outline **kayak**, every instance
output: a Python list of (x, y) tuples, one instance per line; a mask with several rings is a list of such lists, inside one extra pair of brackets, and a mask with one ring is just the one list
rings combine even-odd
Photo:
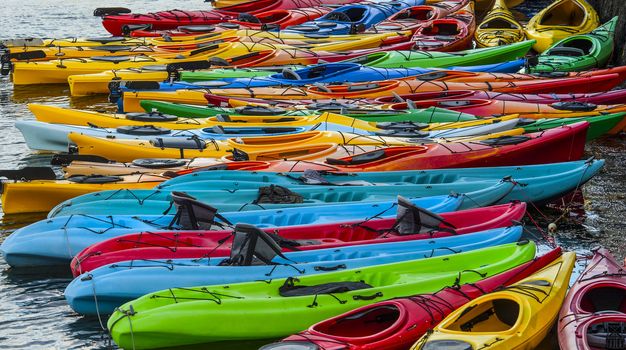
[(324, 86), (320, 85), (300, 87), (279, 87), (233, 88), (229, 89), (211, 88), (188, 90), (166, 91), (141, 91), (124, 93), (122, 99), (118, 100), (118, 107), (120, 111), (129, 112), (143, 112), (138, 103), (142, 100), (154, 100), (202, 105), (206, 104), (205, 93), (232, 98), (251, 98), (277, 100), (288, 100), (295, 99), (299, 100), (369, 98), (377, 98), (387, 96), (409, 94), (420, 92), (438, 92), (450, 90), (474, 90), (529, 94), (538, 93), (585, 93), (609, 90), (622, 82), (619, 74), (608, 74), (598, 76), (540, 80), (483, 82), (427, 81), (414, 79), (392, 80), (362, 83), (330, 85)]
[(469, 0), (448, 0), (416, 6), (412, 6), (397, 12), (383, 21), (367, 29), (365, 33), (375, 33), (395, 31), (408, 31), (414, 32), (419, 28), (426, 25), (436, 19), (443, 18), (459, 10), (468, 4)]
[[(367, 121), (390, 122), (405, 122), (409, 121), (423, 123), (439, 123), (469, 121), (478, 119), (474, 115), (455, 112), (446, 109), (438, 108), (391, 110), (387, 110), (329, 103), (322, 103), (303, 106), (307, 109), (293, 110), (262, 106), (255, 106), (249, 105), (234, 108), (222, 107), (193, 105), (149, 100), (144, 100), (139, 103), (146, 112), (153, 111), (182, 118), (206, 118), (215, 116), (219, 114), (227, 115), (232, 119), (237, 119), (237, 116), (255, 115), (280, 116), (299, 116), (315, 114), (322, 114), (330, 110), (334, 113), (340, 113), (344, 116)], [(245, 123), (245, 117), (240, 120)]]
[[(317, 162), (277, 161), (245, 161), (226, 163), (209, 167), (224, 170), (230, 169), (281, 172), (298, 172), (307, 170), (352, 172), (365, 171), (387, 171), (466, 167), (498, 166), (540, 164), (578, 160), (582, 157), (588, 126), (588, 122), (582, 122), (521, 136), (473, 142), (456, 142), (407, 147), (393, 147), (337, 159), (327, 158), (325, 162)], [(182, 171), (186, 173), (198, 170)]]
[[(109, 83), (115, 80), (130, 81), (143, 81), (160, 82), (169, 80), (173, 77), (181, 81), (190, 82), (200, 82), (223, 79), (266, 77), (274, 74), (281, 73), (283, 68), (289, 68), (289, 66), (276, 68), (270, 66), (266, 67), (244, 68), (212, 68), (208, 70), (199, 70), (168, 72), (168, 65), (153, 65), (135, 69), (125, 69), (105, 71), (100, 73), (72, 75), (68, 77), (68, 82), (72, 96), (80, 96), (109, 93)], [(504, 73), (511, 73), (519, 71), (525, 64), (524, 58), (513, 61), (485, 65), (445, 67), (446, 69), (466, 71)], [(197, 69), (194, 67), (208, 67), (208, 64), (191, 62), (187, 69)], [(250, 61), (243, 65), (255, 65), (259, 62)], [(183, 63), (177, 66), (185, 66)]]
[[(176, 177), (163, 183), (157, 189), (147, 190), (136, 189), (125, 191), (103, 191), (84, 195), (62, 202), (49, 211), (48, 217), (65, 216), (80, 214), (89, 215), (101, 213), (116, 214), (153, 214), (166, 211), (171, 204), (172, 193), (182, 191), (203, 202), (209, 203), (220, 211), (243, 211), (263, 209), (275, 209), (283, 207), (299, 207), (343, 203), (388, 200), (395, 198), (399, 193), (407, 197), (417, 197), (438, 195), (452, 192), (463, 193), (480, 190), (493, 185), (502, 179), (495, 176), (476, 178), (466, 175), (459, 179), (436, 183), (425, 181), (419, 184), (400, 182), (367, 183), (363, 186), (347, 184), (343, 186), (321, 184), (313, 186), (300, 183), (289, 184), (272, 182), (244, 183), (242, 177), (240, 186), (228, 185), (220, 181), (203, 180), (202, 172)], [(525, 185), (523, 189), (515, 189), (498, 201), (502, 204), (511, 201), (531, 201), (535, 203), (544, 203), (570, 191), (590, 180), (602, 168), (602, 162), (588, 162), (568, 171), (528, 177), (513, 177), (514, 181)], [(552, 189), (557, 183), (561, 186), (557, 191)]]
[[(205, 223), (211, 218), (197, 218), (203, 222), (183, 220), (176, 223), (175, 213), (154, 216), (112, 215), (59, 217), (40, 221), (14, 231), (0, 246), (0, 251), (10, 266), (66, 265), (78, 253), (89, 246), (107, 239), (132, 233), (148, 231), (172, 231), (205, 229), (224, 230), (228, 222), (246, 223), (264, 228), (287, 226), (320, 224), (344, 221), (355, 221), (374, 216), (396, 216), (397, 202), (392, 202), (364, 203), (345, 205), (330, 205), (317, 208), (289, 208), (276, 210), (223, 213), (213, 224)], [(441, 196), (415, 199), (410, 201), (415, 205), (437, 213), (454, 211), (466, 200), (477, 200), (477, 206), (491, 204), (509, 191), (513, 185), (509, 183), (503, 183), (494, 188), (472, 195), (471, 199), (467, 199), (463, 196)], [(208, 211), (206, 204), (190, 200), (183, 205), (200, 210)]]
[[(317, 63), (322, 54), (305, 49), (294, 48), (290, 50), (286, 47), (277, 49), (274, 45), (262, 44), (248, 44), (240, 42), (221, 42), (214, 45), (208, 45), (184, 54), (178, 53), (173, 53), (168, 56), (164, 55), (151, 57), (143, 55), (133, 56), (93, 56), (87, 59), (62, 59), (39, 62), (16, 62), (12, 64), (12, 75), (13, 83), (17, 85), (67, 83), (68, 77), (72, 75), (96, 73), (108, 70), (117, 69), (139, 68), (147, 66), (206, 60), (212, 58), (227, 58), (231, 61), (239, 59), (258, 62), (261, 56), (264, 65), (309, 64)], [(240, 66), (246, 61), (239, 61)]]
[(560, 126), (585, 121), (590, 123), (590, 124), (587, 134), (587, 141), (590, 141), (606, 135), (614, 135), (619, 133), (626, 128), (626, 113), (620, 112), (621, 113), (616, 113), (586, 117), (562, 118), (552, 118), (538, 119), (534, 122), (523, 126), (526, 133), (549, 129)]
[(593, 349), (603, 349), (620, 347), (626, 336), (626, 331), (624, 327), (626, 320), (623, 298), (626, 291), (626, 275), (622, 264), (617, 262), (613, 255), (606, 249), (602, 248), (594, 251), (592, 258), (588, 261), (585, 269), (570, 288), (559, 314), (558, 323), (558, 337), (560, 348), (564, 350)]
[[(192, 139), (207, 142), (217, 141), (216, 145), (220, 147), (230, 147), (234, 145), (231, 141), (247, 143), (249, 138), (261, 142), (266, 141), (273, 144), (269, 137), (277, 137), (281, 136), (286, 138), (304, 136), (313, 132), (333, 132), (329, 136), (344, 136), (349, 139), (358, 135), (363, 136), (367, 135), (400, 138), (398, 142), (404, 140), (404, 144), (412, 144), (417, 142), (406, 138), (419, 138), (421, 142), (436, 142), (440, 139), (451, 142), (462, 138), (484, 136), (489, 139), (495, 134), (511, 131), (519, 127), (522, 120), (516, 118), (506, 117), (494, 120), (486, 119), (468, 123), (449, 123), (449, 127), (442, 125), (441, 127), (421, 125), (411, 129), (409, 124), (396, 123), (407, 127), (399, 130), (384, 128), (379, 129), (372, 125), (367, 125), (368, 130), (326, 122), (310, 126), (294, 127), (226, 127), (216, 126), (204, 128), (191, 128), (184, 130), (172, 130), (151, 125), (139, 126), (124, 126), (113, 129), (44, 123), (36, 121), (16, 121), (16, 127), (22, 134), (29, 148), (36, 150), (55, 152), (66, 152), (68, 148), (68, 134), (77, 133), (87, 136), (120, 140), (138, 140), (145, 143), (158, 138), (164, 142), (162, 148), (168, 148), (167, 144), (185, 142)], [(323, 144), (333, 143), (342, 145), (342, 140), (336, 139), (319, 140)], [(221, 155), (217, 154), (209, 157), (222, 157), (228, 154)], [(264, 148), (257, 151), (271, 151), (271, 149)], [(476, 125), (462, 127), (471, 123)], [(353, 143), (358, 146), (361, 142)], [(224, 145), (224, 141), (231, 145)], [(240, 150), (246, 150), (245, 146)]]
[(338, 35), (345, 34), (354, 34), (362, 32), (374, 25), (388, 18), (399, 11), (412, 6), (416, 6), (424, 4), (424, 0), (396, 0), (388, 2), (360, 2), (357, 4), (344, 5), (317, 19), (297, 25), (285, 27), (284, 31), (306, 34)]
[(525, 35), (524, 28), (512, 14), (506, 5), (506, 1), (502, 0), (495, 0), (493, 6), (478, 26), (475, 33), (475, 39), (478, 47), (483, 47), (500, 46), (522, 41), (525, 39)]
[[(287, 127), (310, 126), (328, 122), (369, 131), (375, 131), (384, 127), (389, 129), (392, 125), (380, 126), (375, 122), (400, 122), (433, 123), (441, 118), (445, 124), (407, 126), (403, 124), (404, 129), (419, 128), (428, 130), (454, 128), (486, 124), (489, 120), (473, 118), (469, 115), (438, 108), (407, 111), (363, 110), (355, 109), (343, 111), (360, 119), (327, 112), (316, 114), (299, 115), (295, 113), (285, 116), (280, 113), (266, 113), (267, 109), (261, 108), (248, 109), (253, 115), (248, 114), (244, 109), (239, 109), (242, 113), (233, 115), (220, 113), (216, 115), (202, 118), (191, 118), (181, 117), (155, 112), (147, 113), (109, 114), (92, 111), (63, 108), (51, 105), (29, 104), (29, 108), (38, 121), (47, 123), (89, 126), (95, 125), (101, 128), (115, 128), (123, 126), (144, 126), (148, 123), (153, 126), (175, 130), (184, 130), (218, 126), (235, 128), (246, 127)], [(460, 124), (451, 124), (447, 122), (463, 122)], [(515, 116), (506, 116), (502, 118), (515, 118)]]
[(493, 349), (534, 349), (541, 343), (552, 327), (557, 318), (559, 310), (567, 292), (569, 280), (576, 260), (576, 253), (567, 252), (546, 267), (512, 285), (474, 299), (450, 314), (415, 344), (411, 349), (448, 349), (452, 346), (477, 349), (486, 345)]
[[(234, 160), (251, 160), (247, 153), (261, 153), (266, 155), (266, 159), (303, 160), (316, 160), (320, 158), (318, 146), (326, 149), (326, 145), (391, 147), (398, 146), (426, 145), (422, 152), (433, 149), (442, 143), (459, 144), (463, 141), (467, 144), (474, 142), (490, 145), (499, 135), (519, 135), (516, 126), (519, 120), (512, 118), (503, 123), (484, 119), (479, 122), (493, 122), (486, 125), (454, 129), (434, 130), (430, 133), (412, 129), (407, 131), (403, 128), (399, 130), (393, 127), (396, 123), (383, 132), (361, 134), (341, 131), (308, 131), (296, 134), (286, 134), (274, 136), (248, 137), (239, 137), (222, 140), (206, 139), (195, 136), (167, 137), (154, 136), (136, 139), (128, 138), (115, 138), (115, 136), (97, 137), (71, 132), (66, 136), (76, 147), (77, 154), (93, 155), (117, 161), (130, 161), (140, 158), (163, 158), (228, 157)], [(517, 141), (527, 141), (526, 137)], [(274, 157), (269, 156), (273, 151)], [(60, 134), (65, 135), (63, 129)], [(293, 152), (298, 148), (300, 152)]]
[[(535, 258), (535, 243), (510, 244), (441, 257), (437, 257), (310, 276), (266, 281), (170, 290), (152, 293), (123, 305), (110, 317), (107, 325), (115, 342), (122, 347), (134, 346), (139, 349), (177, 346), (224, 341), (238, 341), (281, 337), (306, 328), (316, 322), (377, 301), (402, 296), (436, 291), (458, 280), (460, 270), (474, 270), (479, 273), (467, 273), (462, 282), (471, 283), (507, 270)], [(222, 320), (208, 329), (200, 326), (212, 319)], [(131, 314), (126, 311), (132, 306), (136, 312)], [(132, 340), (129, 326), (132, 322)], [(280, 310), (280, 315), (271, 310)]]
[(594, 8), (584, 0), (557, 0), (538, 13), (530, 19), (525, 28), (527, 38), (536, 40), (533, 49), (539, 53), (544, 52), (555, 43), (565, 38), (573, 35), (589, 33), (600, 24), (598, 15)]
[(473, 7), (473, 2), (469, 2), (464, 8), (443, 18), (436, 19), (425, 25), (418, 28), (414, 33), (411, 39), (415, 44), (415, 48), (419, 50), (430, 51), (444, 51), (453, 52), (469, 48), (471, 47), (476, 25), (476, 20)]
[(451, 53), (432, 51), (391, 51), (367, 54), (359, 57), (346, 60), (347, 61), (382, 68), (412, 68), (416, 67), (427, 68), (479, 65), (505, 62), (515, 60), (524, 56), (535, 42), (532, 40), (522, 42), (504, 46), (469, 50)]
[(536, 72), (571, 71), (579, 71), (605, 67), (612, 56), (614, 48), (614, 34), (619, 17), (616, 16), (605, 24), (598, 27), (588, 34), (573, 35), (561, 40), (539, 55), (537, 65), (531, 67), (531, 71)]
[[(81, 173), (65, 180), (56, 180), (56, 176), (38, 177), (37, 173), (30, 181), (15, 181), (23, 179), (24, 175), (13, 177), (11, 181), (1, 183), (3, 190), (1, 198), (3, 211), (6, 214), (10, 214), (34, 212), (47, 212), (60, 202), (83, 194), (106, 189), (139, 188), (151, 188), (171, 177), (166, 174), (155, 174), (151, 171), (149, 176), (125, 170), (121, 176), (99, 176), (90, 171)], [(284, 147), (274, 150), (246, 153), (245, 156), (251, 160), (262, 161), (281, 159), (288, 157), (295, 160), (316, 159), (327, 157), (342, 157), (374, 150), (380, 148), (373, 146), (345, 146), (334, 144), (325, 144), (313, 146)], [(235, 162), (232, 155), (221, 159), (215, 158), (203, 158), (198, 164), (203, 166), (214, 165), (218, 166), (226, 162)], [(150, 167), (163, 162), (150, 160), (134, 160), (135, 163)], [(70, 154), (65, 157), (80, 157), (85, 159), (101, 161), (105, 158)], [(34, 176), (26, 168), (28, 176)], [(104, 163), (98, 163), (102, 166), (107, 164), (106, 159)]]
[[(366, 253), (361, 245), (305, 251), (279, 253), (266, 263), (255, 265), (233, 263), (233, 256), (245, 257), (245, 254), (255, 253), (255, 248), (260, 249), (259, 245), (243, 249), (234, 243), (230, 254), (231, 258), (223, 257), (204, 257), (199, 259), (149, 260), (127, 260), (93, 269), (78, 276), (68, 285), (64, 292), (65, 298), (74, 311), (81, 314), (111, 314), (118, 306), (146, 294), (169, 288), (179, 288), (209, 285), (249, 282), (272, 278), (283, 278), (318, 274), (333, 271), (358, 268), (458, 253), (515, 242), (521, 238), (522, 232), (521, 226), (515, 226), (431, 239), (421, 239), (391, 243), (368, 244)], [(250, 232), (235, 229), (235, 242), (240, 234), (243, 238), (259, 236), (273, 241), (271, 237), (264, 232), (250, 227)], [(121, 288), (108, 288), (108, 286), (121, 285)], [(249, 228), (239, 224), (240, 228)]]
[[(468, 71), (422, 69), (418, 68), (379, 68), (364, 66), (354, 63), (329, 63), (298, 69), (285, 68), (279, 73), (258, 77), (226, 79), (191, 82), (173, 81), (152, 83), (131, 81), (113, 82), (109, 83), (109, 98), (110, 102), (116, 102), (123, 92), (144, 91), (172, 91), (184, 89), (197, 89), (218, 88), (222, 89), (285, 86), (301, 86), (321, 84), (330, 84), (353, 83), (412, 78), (420, 80), (435, 81), (468, 82), (494, 82), (532, 80), (540, 80), (549, 78), (530, 74), (501, 73), (493, 72), (485, 73), (479, 72)], [(599, 73), (590, 73), (587, 75), (602, 75)]]
[[(442, 319), (465, 303), (482, 295), (510, 285), (523, 279), (543, 268), (561, 255), (561, 249), (557, 248), (528, 262), (486, 279), (470, 284), (448, 286), (432, 294), (421, 294), (379, 302), (353, 310), (320, 322), (311, 326), (306, 330), (290, 336), (278, 342), (261, 347), (260, 350), (288, 350), (297, 347), (317, 345), (320, 349), (333, 350), (345, 349), (364, 350), (402, 350), (408, 348)], [(376, 327), (367, 327), (375, 320), (385, 320), (376, 323)], [(435, 308), (438, 312), (427, 312), (424, 307)]]
[(460, 91), (432, 92), (382, 97), (368, 102), (382, 104), (398, 102), (403, 102), (405, 98), (413, 101), (437, 99), (469, 99), (474, 98), (479, 99), (523, 102), (545, 104), (573, 101), (584, 103), (599, 105), (609, 105), (626, 104), (626, 89), (616, 89), (611, 91), (582, 94), (574, 94), (570, 93), (560, 94), (506, 94), (494, 92), (482, 91), (470, 91), (472, 90)]
[(612, 113), (618, 113), (626, 110), (626, 105), (616, 105), (612, 106), (598, 105), (574, 101), (562, 102), (557, 102), (549, 104), (482, 99), (474, 99), (468, 98), (460, 99), (448, 98), (446, 99), (424, 100), (396, 103), (382, 106), (395, 110), (401, 110), (409, 107), (420, 109), (436, 107), (483, 117), (516, 114), (523, 118), (541, 119), (542, 118), (566, 118), (590, 116), (602, 115)]
[(102, 23), (105, 29), (113, 35), (121, 35), (138, 25), (150, 25), (150, 28), (155, 30), (172, 29), (182, 25), (203, 25), (220, 23), (237, 17), (239, 13), (246, 13), (254, 15), (259, 13), (277, 9), (292, 9), (314, 7), (324, 5), (341, 5), (356, 2), (352, 0), (259, 0), (222, 8), (218, 10), (204, 11), (190, 11), (174, 10), (143, 14), (136, 14), (124, 12), (117, 14), (111, 11), (101, 10), (98, 15), (103, 14)]

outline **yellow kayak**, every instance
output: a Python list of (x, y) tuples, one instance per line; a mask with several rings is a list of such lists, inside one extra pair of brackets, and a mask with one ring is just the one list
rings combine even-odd
[(93, 137), (75, 133), (70, 133), (67, 138), (77, 146), (78, 153), (84, 155), (96, 155), (110, 160), (126, 162), (141, 158), (182, 158), (209, 157), (218, 158), (232, 154), (235, 149), (248, 153), (265, 151), (279, 153), (282, 148), (294, 148), (301, 147), (306, 150), (315, 148), (314, 146), (331, 144), (387, 147), (392, 146), (403, 146), (415, 144), (408, 139), (402, 138), (352, 134), (329, 131), (310, 131), (305, 133), (273, 136), (241, 138), (222, 140), (206, 140), (195, 138), (156, 138), (148, 141), (140, 140)]
[[(131, 162), (109, 162), (73, 161), (62, 168), (67, 176), (86, 174), (94, 174), (110, 176), (121, 176), (131, 174), (153, 174), (157, 172), (178, 171), (193, 168), (215, 165), (232, 160), (231, 155), (220, 158), (204, 158), (182, 159), (166, 159), (162, 166), (156, 167), (151, 162), (150, 167), (141, 166), (141, 163)], [(274, 151), (253, 152), (248, 154), (249, 160), (264, 161), (288, 158), (292, 160), (320, 160), (328, 157), (339, 158), (352, 155), (379, 148), (375, 146), (348, 146), (333, 144), (313, 146), (286, 148)], [(524, 133), (524, 128), (518, 128), (491, 134), (472, 137), (456, 138), (445, 140), (433, 140), (439, 142), (476, 141), (507, 136), (518, 136)]]
[(423, 337), (413, 346), (413, 350), (475, 349), (534, 350), (547, 335), (555, 321), (568, 289), (569, 281), (576, 258), (576, 254), (569, 251), (541, 270), (519, 282), (495, 292), (482, 296), (466, 304), (449, 315), (430, 332)]
[(507, 7), (504, 0), (495, 0), (493, 7), (478, 26), (475, 33), (475, 38), (476, 42), (479, 47), (486, 47), (501, 46), (523, 41), (525, 39), (525, 35), (523, 27), (514, 17)]
[(167, 179), (157, 175), (145, 175), (139, 176), (121, 178), (117, 177), (103, 177), (99, 176), (91, 177), (75, 177), (69, 180), (36, 180), (25, 182), (7, 182), (2, 184), (3, 188), (1, 199), (2, 203), (2, 209), (5, 214), (10, 214), (44, 212), (48, 211), (57, 204), (65, 200), (81, 195), (97, 191), (123, 189), (129, 187), (129, 182), (132, 183), (132, 188), (143, 189), (150, 189)]
[[(253, 52), (277, 51), (275, 46), (264, 44), (250, 44), (238, 42), (220, 42), (220, 43), (185, 52), (154, 56), (140, 55), (136, 56), (94, 57), (87, 59), (78, 58), (36, 62), (13, 62), (12, 78), (14, 85), (67, 83), (67, 79), (70, 75), (97, 73), (109, 70), (117, 69), (140, 68), (146, 66), (205, 60), (216, 57), (225, 59), (237, 56), (243, 56)], [(306, 64), (311, 63), (311, 59), (316, 57), (315, 52), (299, 49), (293, 49), (298, 51), (298, 55), (286, 55), (283, 62), (272, 59), (271, 63), (275, 65), (288, 64)]]
[[(172, 121), (145, 120), (136, 120), (128, 119), (129, 115), (125, 114), (109, 114), (92, 111), (64, 108), (51, 105), (29, 104), (28, 107), (38, 121), (47, 123), (86, 126), (95, 125), (102, 128), (114, 128), (122, 126), (143, 126), (147, 124), (172, 130), (186, 130), (212, 127), (217, 125), (235, 128), (249, 126), (249, 127), (264, 126), (283, 127), (312, 126), (322, 123), (332, 123), (366, 131), (381, 131), (376, 122), (370, 122), (328, 112), (319, 115), (303, 116), (273, 116), (229, 115), (230, 122), (218, 117), (196, 118), (178, 118)], [(420, 131), (433, 131), (481, 126), (519, 118), (518, 113), (495, 118), (486, 118), (467, 121), (440, 123), (431, 123)], [(135, 118), (135, 114), (130, 114), (131, 118)], [(146, 117), (144, 112), (140, 117)]]
[(600, 25), (599, 17), (593, 7), (584, 0), (557, 0), (531, 18), (526, 27), (526, 38), (533, 39), (537, 42), (533, 46), (534, 51), (541, 53), (548, 49), (555, 43), (563, 39), (572, 35), (589, 33)]

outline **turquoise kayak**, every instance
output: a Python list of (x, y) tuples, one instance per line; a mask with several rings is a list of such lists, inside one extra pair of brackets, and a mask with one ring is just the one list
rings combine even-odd
[(311, 172), (289, 174), (244, 172), (212, 171), (199, 172), (177, 177), (165, 182), (155, 190), (113, 190), (90, 193), (62, 202), (50, 211), (49, 217), (73, 215), (123, 214), (152, 215), (164, 212), (171, 206), (171, 191), (183, 192), (222, 211), (242, 211), (327, 205), (392, 200), (399, 194), (408, 197), (421, 197), (447, 194), (451, 192), (462, 193), (477, 191), (493, 186), (505, 176), (522, 185), (515, 186), (512, 191), (500, 199), (499, 204), (515, 200), (541, 203), (561, 196), (572, 191), (589, 180), (602, 168), (604, 160), (590, 160), (542, 165), (468, 169), (361, 173), (336, 175)]

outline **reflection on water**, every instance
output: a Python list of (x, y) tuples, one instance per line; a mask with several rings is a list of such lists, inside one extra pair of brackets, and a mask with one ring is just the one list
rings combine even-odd
[[(0, 261), (0, 349), (12, 349), (55, 348), (106, 349), (109, 345), (108, 339), (97, 318), (85, 318), (75, 315), (65, 303), (62, 292), (71, 279), (69, 271), (15, 270)], [(576, 210), (584, 210), (585, 220), (581, 223), (579, 218), (570, 219), (568, 214), (558, 224), (557, 241), (567, 249), (584, 252), (595, 245), (603, 245), (611, 249), (621, 258), (625, 255), (623, 213), (626, 212), (624, 156), (626, 152), (626, 140), (623, 136), (594, 142), (587, 147), (588, 156), (607, 159), (606, 166), (601, 174), (584, 187), (585, 203)], [(142, 11), (174, 7), (171, 1), (159, 0), (110, 0), (105, 3), (93, 0), (72, 1), (72, 6), (59, 6), (59, 2), (54, 0), (19, 1), (15, 0), (4, 0), (0, 18), (2, 25), (1, 37), (40, 36), (102, 35), (98, 20), (90, 15), (93, 8), (100, 6), (123, 6)], [(98, 109), (113, 112), (116, 107), (107, 103), (105, 96), (69, 98), (69, 87), (62, 85), (33, 86), (13, 88), (6, 77), (0, 77), (0, 168), (48, 165), (50, 155), (32, 153), (27, 148), (20, 134), (12, 125), (18, 119), (32, 119), (26, 103), (46, 103), (75, 108)], [(42, 218), (41, 216), (19, 215), (4, 218), (0, 226), (0, 239), (22, 225)], [(532, 214), (542, 228), (561, 214), (556, 211), (541, 209), (547, 215), (545, 220), (538, 211)], [(208, 5), (199, 0), (176, 1), (175, 8), (202, 8)], [(211, 346), (211, 349), (255, 349), (260, 343), (246, 344)], [(521, 9), (526, 14), (535, 12), (550, 1), (528, 1), (530, 9)], [(553, 335), (541, 348), (552, 349), (556, 347)], [(541, 237), (536, 228), (527, 223), (534, 236)]]

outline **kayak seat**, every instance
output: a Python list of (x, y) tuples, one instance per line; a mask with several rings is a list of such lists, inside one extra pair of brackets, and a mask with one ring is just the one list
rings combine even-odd
[(348, 85), (346, 90), (350, 92), (363, 91), (368, 90), (375, 89), (380, 87), (380, 85), (375, 83), (370, 83), (372, 84), (352, 85)]
[(434, 35), (447, 36), (454, 36), (459, 35), (460, 31), (456, 23), (435, 23), (428, 27), (423, 28), (421, 33), (425, 35), (436, 36)]
[(238, 114), (246, 115), (269, 116), (273, 116), (282, 114), (286, 113), (286, 109), (272, 107), (260, 106), (246, 106), (242, 107), (238, 107), (234, 109)]
[(308, 70), (308, 74), (306, 76), (307, 79), (317, 78), (323, 75), (324, 75), (327, 70), (327, 67), (323, 65), (319, 66), (317, 66), (313, 67)]
[(192, 137), (188, 138), (159, 138), (153, 139), (149, 141), (152, 146), (157, 147), (162, 149), (167, 148), (186, 149), (201, 150), (206, 149), (207, 145), (206, 141), (196, 137)]
[(527, 141), (531, 139), (530, 138), (525, 136), (504, 136), (496, 138), (479, 141), (479, 143), (491, 146), (495, 146), (512, 145), (522, 143)]
[(98, 46), (90, 47), (91, 50), (100, 51), (105, 51), (113, 53), (116, 52), (124, 51), (128, 51), (133, 49), (134, 48), (130, 46), (118, 45), (112, 45), (108, 46)]
[(366, 7), (359, 6), (354, 6), (346, 9), (342, 11), (334, 11), (325, 16), (324, 15), (324, 19), (329, 20), (345, 22), (358, 22), (362, 20), (364, 15), (367, 11)]
[(157, 127), (150, 125), (145, 125), (143, 126), (122, 126), (117, 128), (116, 131), (119, 133), (127, 135), (145, 136), (164, 135), (170, 134), (171, 130), (165, 128)]
[(125, 116), (126, 119), (135, 121), (148, 122), (172, 122), (177, 121), (178, 117), (170, 115), (159, 113), (161, 112), (152, 112), (148, 113), (127, 113)]
[(373, 288), (371, 285), (363, 282), (354, 282), (350, 281), (338, 282), (332, 282), (310, 286), (294, 285), (299, 280), (289, 277), (279, 289), (279, 294), (284, 297), (291, 297), (312, 295), (327, 294), (343, 293), (351, 291)]
[(173, 191), (171, 194), (172, 202), (176, 209), (176, 213), (169, 226), (177, 225), (181, 230), (209, 230), (214, 225), (218, 223), (214, 220), (217, 216), (224, 223), (231, 225), (231, 223), (224, 217), (217, 213), (217, 209), (205, 203), (200, 202), (193, 197), (183, 192)]
[(385, 158), (386, 154), (384, 150), (377, 150), (357, 155), (350, 157), (349, 160), (343, 159), (327, 158), (326, 163), (333, 165), (356, 165), (363, 164), (378, 160)]
[(221, 114), (217, 114), (215, 117), (217, 121), (225, 123), (228, 123), (233, 122), (229, 115)]
[(575, 101), (566, 101), (562, 102), (557, 102), (549, 105), (553, 108), (560, 110), (577, 111), (581, 111), (586, 112), (595, 110), (597, 107), (597, 105), (590, 103), (581, 102)]
[(178, 29), (180, 31), (193, 33), (202, 32), (211, 32), (215, 30), (215, 26), (205, 25), (193, 25), (189, 26), (179, 26)]
[(88, 38), (84, 39), (87, 41), (96, 42), (103, 44), (114, 42), (127, 40), (125, 39), (127, 38), (119, 36), (115, 36), (113, 37), (100, 37)]
[(410, 130), (412, 129), (404, 130), (393, 129), (391, 130), (377, 132), (373, 133), (378, 136), (396, 137), (409, 138), (427, 138), (430, 134), (427, 132), (421, 132), (417, 130)]
[(435, 231), (443, 231), (456, 235), (455, 226), (450, 223), (445, 221), (444, 218), (437, 214), (415, 205), (407, 199), (401, 196), (397, 196), (398, 208), (395, 222), (393, 226), (396, 234), (403, 235), (422, 234)]
[(131, 56), (93, 56), (89, 58), (94, 61), (101, 61), (114, 63), (116, 64), (122, 62), (126, 62), (131, 60)]
[(282, 186), (275, 185), (271, 184), (273, 185), (260, 187), (258, 191), (258, 195), (257, 199), (252, 202), (255, 204), (290, 204), (303, 203), (304, 201), (303, 197), (299, 194), (288, 189)]
[(295, 80), (297, 81), (302, 80), (302, 79), (298, 73), (289, 68), (284, 68), (281, 73), (283, 77), (284, 78), (290, 80)]
[(581, 49), (574, 47), (568, 47), (561, 46), (550, 49), (547, 53), (547, 55), (552, 56), (559, 56), (576, 57), (580, 57), (585, 55), (585, 52)]
[(117, 176), (110, 176), (96, 175), (84, 176), (81, 175), (77, 176), (70, 176), (67, 180), (71, 182), (85, 184), (102, 184), (122, 181), (123, 179)]
[(225, 266), (240, 266), (265, 265), (273, 264), (272, 259), (277, 256), (285, 258), (278, 243), (269, 235), (265, 232), (252, 225), (244, 224), (236, 224), (234, 232), (234, 236), (229, 259), (225, 259), (218, 265)]
[(598, 349), (617, 350), (626, 348), (626, 322), (603, 322), (601, 323), (593, 324), (588, 328), (586, 338), (589, 347), (593, 349)]
[(429, 126), (429, 123), (404, 122), (380, 122), (376, 123), (376, 127), (381, 129), (390, 130), (405, 130), (409, 129), (414, 130), (418, 130), (423, 129)]
[(142, 158), (140, 159), (136, 159), (132, 161), (132, 165), (140, 167), (155, 169), (167, 168), (178, 167), (184, 166), (187, 162), (185, 160), (177, 159), (153, 158)]

